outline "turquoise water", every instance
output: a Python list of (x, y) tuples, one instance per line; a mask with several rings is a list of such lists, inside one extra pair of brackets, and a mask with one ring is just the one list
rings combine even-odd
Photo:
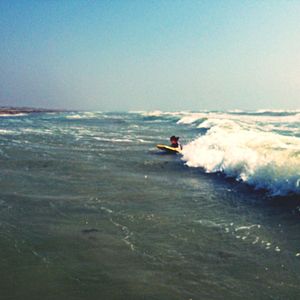
[[(298, 299), (300, 295), (300, 222), (299, 184), (299, 112), (279, 112), (185, 113), (137, 112), (133, 113), (66, 113), (29, 115), (0, 118), (0, 156), (1, 160), (0, 195), (0, 280), (1, 299)], [(184, 146), (183, 156), (164, 154), (155, 148), (156, 143), (168, 143), (168, 137), (174, 134), (179, 135)], [(235, 144), (234, 152), (225, 147)]]

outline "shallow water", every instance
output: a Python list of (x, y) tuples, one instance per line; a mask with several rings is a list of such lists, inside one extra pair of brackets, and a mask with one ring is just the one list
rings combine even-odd
[[(300, 176), (293, 168), (287, 173), (274, 173), (266, 172), (264, 190), (256, 190), (253, 181), (242, 180), (237, 171), (228, 178), (227, 164), (222, 170), (205, 169), (200, 160), (183, 160), (177, 155), (164, 155), (154, 148), (155, 144), (168, 142), (167, 137), (175, 134), (180, 136), (187, 149), (195, 141), (209, 135), (198, 126), (204, 123), (202, 117), (186, 113), (166, 114), (154, 113), (71, 113), (45, 114), (0, 118), (0, 156), (1, 160), (0, 201), (0, 280), (1, 299), (290, 299), (298, 299), (300, 295), (300, 246), (299, 197), (297, 185), (276, 185), (283, 176), (289, 176), (290, 182)], [(263, 113), (253, 113), (248, 121), (255, 115), (255, 127), (259, 118), (263, 127), (276, 124), (275, 134), (278, 127), (288, 127), (290, 131), (281, 131), (278, 138), (283, 142), (287, 136), (295, 139), (293, 147), (299, 143), (297, 113)], [(231, 113), (239, 122), (245, 118), (245, 113)], [(219, 113), (212, 118), (228, 119)], [(257, 178), (256, 168), (249, 176)], [(231, 170), (237, 167), (232, 161)], [(221, 126), (215, 120), (213, 126)], [(272, 196), (275, 190), (280, 196)], [(291, 116), (295, 122), (289, 122)], [(278, 157), (272, 152), (271, 157)]]

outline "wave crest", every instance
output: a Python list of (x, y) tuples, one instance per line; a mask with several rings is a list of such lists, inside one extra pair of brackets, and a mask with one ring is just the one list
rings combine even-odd
[(295, 137), (279, 135), (273, 132), (266, 132), (255, 130), (251, 128), (247, 130), (232, 120), (208, 120), (201, 123), (199, 127), (208, 129), (207, 133), (203, 136), (199, 137), (184, 147), (183, 152), (183, 159), (189, 167), (202, 167), (208, 172), (222, 172), (228, 176), (244, 181), (258, 189), (266, 189), (273, 195), (277, 195), (300, 194), (300, 139)]

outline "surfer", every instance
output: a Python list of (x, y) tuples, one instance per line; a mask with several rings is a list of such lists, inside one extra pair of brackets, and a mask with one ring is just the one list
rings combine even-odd
[(161, 150), (165, 151), (165, 152), (170, 154), (171, 153), (176, 154), (181, 153), (182, 147), (180, 143), (179, 142), (179, 137), (173, 136), (171, 136), (170, 139), (171, 144), (170, 146), (161, 144), (156, 145), (157, 148)]
[(171, 147), (175, 148), (179, 148), (182, 149), (182, 147), (180, 143), (179, 142), (179, 137), (177, 137), (173, 135), (173, 136), (170, 137)]

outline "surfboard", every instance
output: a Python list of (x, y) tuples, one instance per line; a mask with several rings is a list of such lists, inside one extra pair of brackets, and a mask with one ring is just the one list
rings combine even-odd
[(165, 145), (159, 144), (155, 146), (157, 147), (157, 148), (164, 151), (171, 153), (181, 153), (181, 150), (178, 146), (177, 148)]

